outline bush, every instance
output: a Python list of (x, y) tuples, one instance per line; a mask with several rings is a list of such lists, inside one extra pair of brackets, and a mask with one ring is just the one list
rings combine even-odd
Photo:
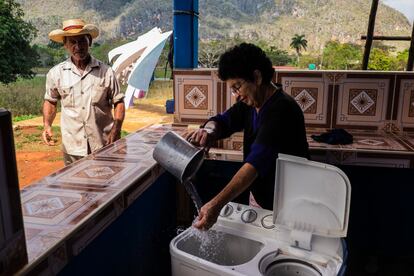
[(30, 115), (41, 115), (42, 113), (41, 109), (42, 107), (45, 90), (45, 77), (36, 77), (30, 80), (19, 79), (14, 83), (7, 85), (0, 85), (0, 107), (5, 108), (11, 111), (13, 117), (17, 116)]
[(310, 64), (314, 64), (317, 66), (319, 66), (321, 62), (320, 57), (309, 55), (302, 55), (297, 66), (300, 68), (304, 68), (308, 69)]
[(399, 69), (398, 68), (398, 62), (396, 58), (391, 55), (388, 51), (383, 50), (379, 48), (373, 48), (371, 51), (368, 65), (368, 69), (371, 70), (391, 71)]

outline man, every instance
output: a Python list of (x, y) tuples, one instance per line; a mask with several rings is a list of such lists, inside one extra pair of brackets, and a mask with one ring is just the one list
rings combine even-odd
[(195, 227), (205, 230), (210, 228), (216, 221), (220, 211), (225, 204), (235, 199), (241, 203), (248, 204), (250, 191), (258, 204), (265, 209), (273, 209), (274, 182), (275, 176), (275, 163), (279, 152), (309, 158), (309, 152), (305, 128), (303, 113), (296, 101), (282, 90), (281, 86), (271, 82), (274, 72), (271, 62), (262, 50), (253, 44), (243, 43), (229, 50), (220, 57), (218, 73), (221, 80), (227, 81), (232, 93), (237, 98), (237, 103), (223, 113), (211, 118), (199, 130), (188, 133), (185, 137), (193, 144), (209, 148), (217, 139), (225, 138), (238, 131), (244, 131), (243, 151), (244, 155), (244, 163), (228, 184), (212, 199), (201, 208)]
[[(112, 69), (89, 54), (89, 49), (93, 40), (99, 35), (99, 30), (95, 25), (87, 24), (81, 19), (72, 19), (63, 22), (63, 28), (55, 30), (49, 33), (49, 38), (56, 42), (63, 43), (64, 47), (70, 56), (67, 60), (53, 67), (48, 73), (46, 79), (46, 92), (44, 98), (43, 113), (44, 129), (42, 137), (46, 144), (53, 145), (53, 139), (52, 124), (57, 112), (56, 104), (61, 100), (61, 122), (62, 148), (65, 166), (108, 144), (112, 143), (120, 138), (120, 133), (125, 114), (125, 107), (123, 101), (124, 96), (120, 91), (118, 82)], [(112, 106), (114, 110), (114, 117), (112, 113)]]

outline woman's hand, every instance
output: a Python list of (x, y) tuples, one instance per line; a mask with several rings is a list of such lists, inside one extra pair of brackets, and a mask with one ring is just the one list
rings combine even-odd
[(204, 128), (200, 128), (196, 130), (185, 133), (183, 136), (185, 139), (194, 145), (204, 147), (207, 152), (211, 146), (216, 142), (217, 138), (216, 127), (216, 123), (212, 121), (209, 121)]
[(221, 207), (216, 204), (212, 201), (210, 201), (204, 205), (200, 210), (197, 222), (193, 225), (194, 227), (199, 229), (205, 231), (209, 229), (215, 224), (220, 213)]

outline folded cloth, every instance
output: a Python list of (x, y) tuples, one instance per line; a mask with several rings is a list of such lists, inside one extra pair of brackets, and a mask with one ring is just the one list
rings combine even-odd
[(335, 145), (337, 144), (341, 144), (345, 145), (346, 144), (352, 144), (353, 142), (353, 136), (345, 130), (343, 129), (331, 129), (325, 133), (318, 135), (311, 135), (312, 139), (313, 139), (318, 142), (321, 142)]

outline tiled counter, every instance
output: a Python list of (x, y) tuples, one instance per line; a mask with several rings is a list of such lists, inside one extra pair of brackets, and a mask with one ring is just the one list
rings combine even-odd
[(20, 273), (25, 274), (37, 274), (52, 275), (58, 273), (72, 258), (76, 256), (127, 209), (140, 195), (150, 187), (163, 171), (152, 157), (153, 148), (160, 138), (168, 131), (173, 130), (181, 134), (186, 128), (166, 126), (153, 126), (128, 136), (101, 150), (32, 184), (21, 191), (22, 210), (29, 262)]

